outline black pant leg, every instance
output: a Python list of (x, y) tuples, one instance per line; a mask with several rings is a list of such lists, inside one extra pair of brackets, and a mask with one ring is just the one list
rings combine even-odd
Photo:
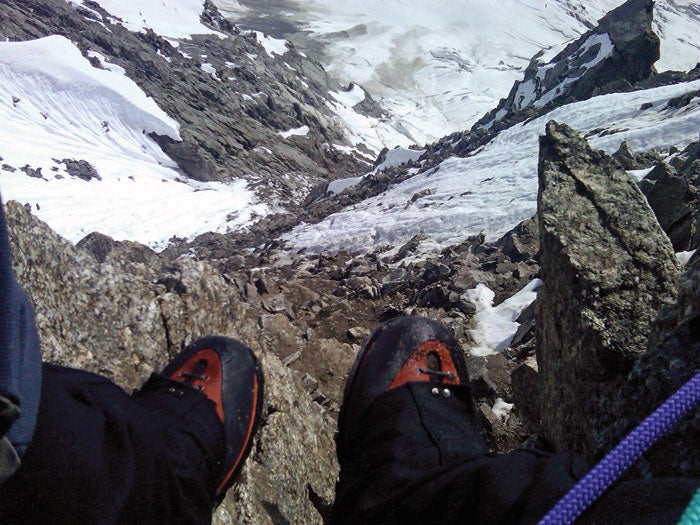
[(170, 393), (171, 381), (157, 376), (152, 377), (141, 392), (133, 398), (105, 378), (86, 372), (44, 364), (42, 394), (38, 420), (34, 438), (17, 473), (0, 488), (0, 523), (210, 523), (214, 504), (214, 493), (221, 474), (219, 462), (224, 450), (223, 428), (211, 402), (198, 391), (180, 388)]
[[(469, 386), (449, 387), (449, 397), (444, 396), (440, 388), (437, 396), (433, 394), (434, 385), (427, 383), (409, 383), (384, 394), (373, 402), (353, 433), (351, 452), (342, 463), (331, 523), (518, 523), (511, 518), (522, 515), (527, 505), (536, 502), (521, 498), (542, 466), (541, 460), (552, 455), (533, 451), (518, 451), (505, 456), (490, 456), (475, 417)], [(536, 505), (543, 508), (542, 515), (574, 482), (568, 472), (568, 457), (558, 457), (556, 463), (549, 461), (551, 469), (567, 471), (548, 494), (548, 498), (540, 498)]]
[[(475, 419), (468, 387), (449, 387), (451, 396), (433, 395), (434, 385), (426, 383), (409, 383), (384, 394), (374, 401), (351, 434), (352, 451), (343, 458), (331, 523), (404, 523), (535, 524), (586, 473), (586, 466), (571, 455), (524, 449), (501, 455), (489, 455)], [(644, 483), (635, 482), (619, 483), (582, 516), (582, 523), (676, 523), (698, 484), (692, 480), (652, 480)], [(631, 496), (635, 495), (644, 500), (643, 504), (631, 505)]]

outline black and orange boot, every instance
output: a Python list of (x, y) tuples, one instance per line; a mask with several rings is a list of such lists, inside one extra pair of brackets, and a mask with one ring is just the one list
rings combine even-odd
[(340, 469), (334, 505), (328, 517), (328, 524), (379, 523), (449, 523), (454, 510), (450, 504), (451, 494), (446, 482), (450, 479), (452, 466), (481, 457), (488, 452), (475, 412), (466, 364), (460, 346), (447, 328), (430, 319), (411, 316), (394, 319), (376, 329), (362, 346), (350, 371), (339, 415), (336, 443)]
[(397, 318), (378, 327), (366, 341), (358, 354), (347, 379), (338, 423), (337, 446), (339, 459), (344, 459), (345, 448), (344, 437), (352, 433), (349, 427), (355, 427), (370, 404), (381, 395), (407, 383), (424, 382), (432, 384), (431, 393), (437, 397), (449, 397), (452, 393), (451, 388), (458, 385), (469, 385), (469, 379), (465, 361), (460, 347), (450, 332), (438, 322), (426, 318), (410, 316)]
[[(220, 501), (224, 496), (226, 491), (232, 484), (251, 448), (254, 435), (260, 423), (263, 400), (264, 379), (261, 367), (253, 352), (246, 346), (236, 340), (219, 336), (212, 336), (199, 339), (189, 345), (166, 366), (161, 375), (202, 392), (213, 404), (225, 430), (226, 453), (222, 463), (222, 477), (216, 492), (216, 499)], [(177, 394), (177, 387), (171, 386), (172, 393)]]

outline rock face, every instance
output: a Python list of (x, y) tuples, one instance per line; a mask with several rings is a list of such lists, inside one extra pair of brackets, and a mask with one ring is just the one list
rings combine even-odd
[[(653, 325), (648, 342), (648, 351), (640, 359), (615, 395), (611, 413), (614, 423), (603, 436), (604, 447), (609, 448), (618, 442), (642, 420), (700, 370), (700, 257), (695, 256), (689, 263), (688, 267), (679, 280), (677, 303), (663, 310)], [(700, 407), (696, 407), (661, 442), (647, 453), (636, 468), (641, 475), (699, 477), (700, 473)]]
[(515, 112), (578, 100), (584, 100), (596, 94), (612, 90), (617, 91), (649, 77), (654, 73), (653, 65), (660, 56), (660, 41), (651, 28), (653, 2), (649, 0), (628, 0), (626, 3), (610, 12), (599, 21), (598, 26), (570, 44), (553, 58), (545, 63), (541, 62), (542, 52), (534, 56), (527, 69), (523, 80), (515, 83), (509, 95), (495, 109), (480, 120), (478, 124), (490, 128), (495, 122), (512, 117)]
[(658, 164), (640, 183), (640, 187), (657, 217), (661, 226), (668, 235), (676, 251), (687, 251), (699, 248), (700, 242), (700, 142), (694, 142), (689, 145), (668, 163), (663, 162)]
[(544, 282), (538, 295), (537, 335), (538, 341), (537, 356), (542, 383), (541, 414), (543, 431), (560, 447), (592, 456), (602, 444), (602, 433), (610, 423), (610, 404), (622, 381), (646, 349), (649, 325), (663, 307), (675, 298), (678, 264), (670, 243), (658, 224), (640, 191), (617, 162), (601, 152), (594, 151), (570, 128), (550, 122), (541, 141), (539, 169), (538, 218), (539, 223), (541, 277)]
[(103, 263), (57, 236), (44, 224), (27, 213), (23, 206), (10, 201), (6, 208), (11, 237), (15, 272), (34, 304), (44, 360), (85, 369), (109, 376), (128, 390), (140, 386), (152, 371), (159, 369), (186, 344), (199, 336), (219, 334), (237, 338), (249, 344), (261, 359), (266, 379), (264, 420), (251, 454), (238, 481), (216, 514), (214, 523), (277, 523), (288, 522), (321, 523), (321, 513), (332, 503), (337, 472), (333, 437), (334, 419), (308, 395), (300, 374), (288, 368), (269, 350), (277, 345), (282, 334), (261, 330), (234, 286), (209, 264), (182, 257), (163, 270), (154, 265), (128, 260), (119, 246), (107, 253)]
[[(341, 92), (343, 87), (327, 75), (320, 64), (290, 48), (283, 55), (268, 54), (252, 32), (243, 32), (222, 18), (211, 2), (206, 2), (201, 21), (226, 36), (196, 35), (175, 47), (166, 39), (152, 32), (131, 32), (95, 2), (88, 8), (62, 0), (11, 0), (0, 3), (0, 38), (14, 41), (33, 39), (55, 34), (66, 36), (78, 46), (87, 58), (89, 52), (102, 54), (109, 63), (118, 64), (170, 116), (180, 123), (182, 142), (176, 142), (167, 137), (153, 137), (189, 177), (198, 180), (230, 180), (243, 177), (265, 202), (279, 201), (291, 207), (301, 202), (311, 188), (320, 182), (360, 173), (367, 165), (335, 150), (332, 144), (350, 145), (336, 121), (337, 117), (325, 104), (332, 99), (329, 91)], [(84, 161), (65, 159), (66, 166), (78, 176), (88, 179), (96, 175)], [(308, 135), (283, 138), (279, 133), (305, 126), (309, 129)], [(99, 60), (92, 58), (94, 67), (103, 67)], [(104, 122), (105, 133), (110, 123)]]

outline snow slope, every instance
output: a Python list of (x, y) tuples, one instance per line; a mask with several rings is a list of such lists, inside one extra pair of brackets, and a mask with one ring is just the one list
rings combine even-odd
[[(596, 130), (589, 140), (593, 147), (614, 153), (623, 140), (628, 140), (633, 150), (664, 149), (674, 145), (681, 147), (698, 138), (700, 127), (700, 97), (695, 97), (688, 106), (677, 109), (667, 108), (669, 98), (700, 89), (700, 81), (688, 83), (629, 93), (612, 94), (561, 107), (538, 119), (517, 125), (500, 133), (496, 138), (472, 156), (464, 158), (450, 157), (437, 167), (415, 176), (391, 188), (386, 192), (333, 215), (315, 225), (302, 225), (283, 237), (292, 249), (318, 253), (342, 250), (366, 252), (382, 246), (399, 247), (417, 233), (427, 236), (422, 249), (436, 251), (446, 246), (461, 242), (469, 235), (483, 232), (492, 240), (507, 232), (522, 220), (531, 217), (536, 212), (538, 139), (547, 121), (552, 119), (568, 124), (583, 134)], [(414, 200), (414, 195), (429, 189), (430, 194)], [(639, 109), (643, 103), (651, 103), (652, 107), (645, 110)], [(601, 136), (604, 129), (610, 134)]]
[[(149, 131), (178, 138), (177, 125), (116, 66), (103, 62), (104, 71), (93, 67), (66, 38), (52, 37), (28, 43), (0, 43), (0, 90), (7, 95), (0, 102), (0, 190), (5, 199), (13, 198), (31, 204), (36, 214), (73, 242), (95, 229), (118, 239), (133, 239), (161, 249), (171, 236), (190, 237), (205, 232), (239, 229), (270, 210), (257, 202), (243, 184), (198, 183), (181, 177), (175, 165), (148, 136)], [(282, 20), (291, 5), (295, 22), (310, 31), (309, 39), (322, 39), (330, 71), (373, 88), (393, 114), (387, 119), (364, 117), (351, 108), (365, 96), (359, 87), (333, 94), (329, 104), (352, 131), (352, 142), (364, 141), (376, 149), (383, 144), (407, 146), (412, 135), (417, 143), (464, 128), (506, 94), (531, 57), (539, 48), (574, 38), (621, 0), (603, 0), (594, 3), (575, 0), (510, 0), (497, 3), (480, 0), (441, 1), (413, 0), (322, 0), (265, 2), (216, 0), (237, 17), (259, 17), (262, 8), (277, 10)], [(613, 151), (625, 137), (637, 148), (682, 145), (698, 135), (697, 102), (679, 110), (663, 110), (663, 101), (691, 87), (675, 86), (647, 92), (603, 97), (568, 107), (504, 133), (472, 158), (446, 160), (437, 171), (417, 176), (382, 195), (312, 227), (300, 227), (287, 237), (294, 249), (332, 250), (344, 247), (360, 250), (401, 242), (420, 230), (429, 235), (434, 250), (471, 232), (485, 231), (493, 238), (535, 211), (537, 140), (547, 118), (557, 118), (584, 132), (596, 128), (614, 127), (626, 131), (593, 138), (593, 145)], [(196, 33), (213, 33), (198, 20), (204, 0), (160, 0), (156, 2), (102, 0), (98, 1), (132, 31), (153, 30), (176, 42)], [(699, 57), (696, 35), (700, 22), (698, 4), (684, 0), (656, 1), (657, 30), (662, 36), (661, 68), (689, 69)], [(101, 180), (83, 180), (69, 175), (63, 159), (86, 160), (95, 167)], [(257, 35), (269, 54), (283, 55), (286, 45), (280, 35)], [(40, 171), (40, 178), (29, 177), (17, 169), (25, 166)], [(414, 195), (428, 188), (433, 192), (408, 204)], [(640, 104), (654, 100), (654, 108), (641, 112)], [(358, 179), (335, 183), (334, 192)], [(306, 130), (299, 128), (284, 133), (301, 134)], [(91, 4), (70, 0), (90, 10)]]
[[(575, 39), (590, 28), (608, 11), (622, 4), (625, 0), (600, 0), (593, 2), (578, 0), (402, 0), (321, 0), (262, 2), (254, 0), (214, 0), (234, 20), (291, 40), (300, 48), (317, 55), (331, 73), (344, 82), (358, 82), (391, 113), (391, 123), (418, 144), (425, 144), (453, 132), (468, 128), (507, 95), (514, 82), (520, 78), (531, 57), (539, 50)], [(700, 59), (700, 45), (697, 38), (700, 15), (697, 3), (689, 0), (657, 0), (655, 7), (655, 29), (662, 39), (659, 69), (691, 69)]]
[[(182, 177), (176, 165), (146, 133), (153, 132), (179, 140), (178, 125), (114, 65), (105, 70), (94, 68), (73, 44), (64, 37), (53, 36), (27, 42), (0, 42), (0, 92), (7, 94), (0, 103), (0, 158), (0, 190), (4, 199), (14, 199), (31, 204), (34, 212), (60, 234), (75, 242), (91, 231), (97, 230), (119, 240), (135, 240), (161, 249), (173, 235), (188, 237), (209, 231), (225, 231), (248, 224), (253, 214), (264, 215), (268, 208), (255, 203), (245, 184), (198, 183)], [(84, 180), (68, 175), (63, 159), (86, 160), (96, 169), (101, 180)], [(40, 171), (40, 177), (30, 177), (18, 169), (26, 166)]]
[[(124, 0), (97, 0), (98, 4), (116, 18), (112, 19), (113, 22), (118, 21), (128, 29), (132, 31), (145, 31), (149, 29), (160, 35), (173, 40), (172, 44), (177, 46), (177, 39), (186, 39), (195, 34), (217, 34), (224, 38), (224, 35), (208, 28), (200, 22), (200, 15), (203, 10), (204, 0), (160, 0), (156, 1)], [(83, 0), (69, 0), (72, 4), (79, 5), (94, 12)]]

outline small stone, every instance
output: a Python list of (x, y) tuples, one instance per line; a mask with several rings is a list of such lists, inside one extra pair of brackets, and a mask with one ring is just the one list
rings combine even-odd
[(370, 332), (367, 328), (359, 327), (353, 327), (348, 330), (348, 334), (353, 340), (360, 341), (364, 341), (370, 334)]
[(318, 385), (318, 380), (312, 376), (308, 373), (304, 373), (301, 380), (304, 387), (309, 393), (313, 392), (317, 389)]
[(302, 352), (301, 351), (297, 351), (282, 359), (282, 364), (285, 366), (289, 366), (299, 359), (301, 356)]

